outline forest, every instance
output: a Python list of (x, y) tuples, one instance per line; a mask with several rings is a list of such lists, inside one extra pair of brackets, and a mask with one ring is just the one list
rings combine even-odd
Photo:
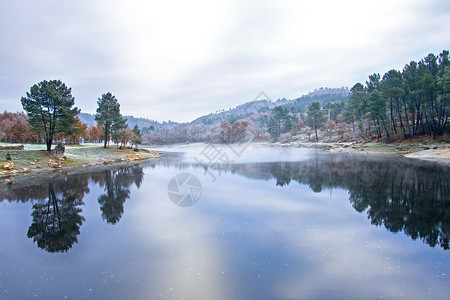
[(390, 70), (381, 77), (378, 73), (371, 75), (365, 86), (360, 83), (354, 84), (344, 110), (345, 116), (351, 120), (354, 125), (356, 121), (361, 132), (366, 136), (370, 132), (380, 138), (384, 136), (389, 139), (392, 135), (401, 134), (405, 140), (424, 134), (435, 137), (449, 131), (450, 87), (450, 72), (449, 51), (444, 51), (438, 56), (430, 54), (419, 62), (412, 61), (404, 67), (402, 71)]
[[(226, 112), (222, 110), (213, 114), (201, 117), (189, 123), (163, 122), (150, 121), (148, 126), (143, 122), (131, 129), (126, 119), (119, 114), (115, 125), (103, 122), (95, 115), (96, 124), (88, 124), (82, 121), (80, 111), (71, 122), (70, 130), (56, 130), (52, 140), (76, 144), (84, 142), (104, 142), (110, 138), (116, 143), (122, 145), (142, 143), (153, 144), (192, 143), (200, 142), (231, 143), (246, 141), (277, 141), (281, 142), (308, 141), (346, 142), (364, 140), (374, 140), (387, 142), (417, 138), (421, 136), (440, 137), (445, 139), (450, 131), (449, 117), (450, 101), (450, 71), (449, 50), (444, 50), (438, 56), (431, 53), (418, 62), (412, 61), (405, 65), (403, 70), (389, 70), (382, 76), (377, 73), (370, 75), (365, 83), (357, 83), (349, 90), (345, 88), (338, 89), (324, 88), (292, 100), (283, 99), (273, 102), (267, 100), (248, 102)], [(6, 111), (0, 114), (0, 141), (16, 143), (46, 143), (46, 136), (30, 121), (30, 113)], [(117, 102), (113, 95), (109, 93), (101, 96), (107, 95)]]

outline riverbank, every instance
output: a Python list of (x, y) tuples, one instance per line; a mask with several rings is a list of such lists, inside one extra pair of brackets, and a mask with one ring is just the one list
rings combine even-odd
[(300, 147), (321, 149), (333, 152), (371, 154), (384, 154), (404, 156), (404, 157), (431, 161), (443, 164), (450, 165), (450, 144), (442, 142), (423, 139), (422, 140), (404, 141), (392, 143), (376, 142), (359, 142), (337, 143), (315, 142), (298, 142), (300, 141), (283, 143), (262, 143), (265, 145), (287, 147)]
[[(50, 177), (54, 174), (75, 172), (79, 170), (87, 171), (96, 167), (109, 167), (113, 165), (124, 165), (141, 162), (150, 159), (155, 159), (161, 156), (159, 153), (153, 150), (124, 148), (120, 149), (115, 146), (111, 146), (105, 149), (100, 145), (76, 145), (78, 146), (65, 145), (65, 154), (55, 156), (44, 150), (39, 150), (27, 147), (23, 150), (0, 150), (0, 189), (5, 185), (17, 179), (25, 177), (34, 177), (39, 176)], [(7, 159), (8, 152), (11, 160)]]
[[(127, 148), (119, 149), (115, 145), (105, 149), (100, 145), (91, 145), (73, 146), (67, 145), (64, 155), (54, 156), (43, 150), (43, 146), (37, 145), (26, 145), (24, 150), (0, 150), (0, 190), (13, 181), (33, 180), (33, 178), (48, 178), (62, 173), (67, 174), (96, 171), (118, 165), (126, 165), (160, 157), (159, 153), (153, 150), (139, 149), (139, 151)], [(279, 143), (260, 142), (254, 145), (273, 147), (298, 147), (322, 149), (333, 152), (369, 154), (385, 154), (402, 156), (417, 159), (431, 161), (450, 166), (450, 144), (424, 139), (423, 140), (403, 141), (394, 143), (372, 142), (329, 143), (323, 142), (304, 142), (300, 141)], [(5, 159), (8, 152), (11, 157), (11, 161)]]

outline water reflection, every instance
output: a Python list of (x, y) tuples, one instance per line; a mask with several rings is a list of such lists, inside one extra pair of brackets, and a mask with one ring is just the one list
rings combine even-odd
[(81, 227), (85, 219), (82, 215), (83, 198), (90, 193), (89, 183), (92, 182), (105, 188), (105, 193), (97, 197), (103, 219), (110, 224), (116, 224), (121, 218), (124, 211), (124, 203), (130, 196), (130, 188), (133, 183), (139, 188), (142, 182), (144, 173), (141, 166), (131, 166), (133, 167), (109, 169), (100, 172), (54, 177), (48, 183), (17, 187), (3, 191), (0, 201), (4, 200), (22, 202), (30, 201), (35, 202), (32, 207), (32, 223), (29, 227), (27, 237), (32, 238), (38, 247), (49, 252), (67, 252), (77, 242)]
[[(83, 203), (80, 198), (76, 195), (80, 193), (71, 194), (72, 189), (68, 187), (62, 193), (58, 193), (58, 198), (54, 186), (54, 182), (48, 183), (48, 202), (41, 201), (33, 205), (33, 210), (32, 214), (33, 220), (28, 230), (27, 236), (37, 243), (38, 247), (49, 252), (66, 252), (71, 248), (73, 244), (78, 242), (78, 236), (80, 233), (80, 227), (85, 219), (80, 214), (82, 211), (80, 207)], [(55, 182), (55, 185), (59, 185), (59, 182)]]
[[(299, 151), (298, 161), (293, 161), (292, 154), (287, 162), (275, 162), (231, 164), (226, 166), (214, 165), (218, 175), (222, 172), (235, 174), (249, 178), (268, 181), (274, 179), (277, 186), (283, 187), (295, 182), (306, 185), (317, 194), (325, 189), (341, 188), (349, 192), (349, 200), (355, 210), (361, 213), (366, 213), (372, 224), (376, 226), (383, 226), (391, 232), (403, 232), (414, 240), (420, 239), (432, 247), (439, 246), (446, 250), (450, 249), (450, 175), (450, 166), (390, 156), (374, 156), (328, 153), (317, 151), (311, 151), (306, 154)], [(172, 156), (168, 155), (163, 159), (152, 163), (152, 168), (156, 165), (169, 166), (174, 166), (182, 170), (191, 167), (203, 169), (202, 165), (192, 163), (179, 153)], [(246, 154), (250, 157), (259, 157), (258, 148), (254, 152), (250, 149)]]
[[(220, 165), (213, 165), (218, 172), (228, 172), (249, 178), (268, 181), (274, 178), (276, 186), (284, 187), (294, 182), (306, 185), (317, 194), (325, 189), (341, 188), (349, 192), (349, 200), (355, 210), (361, 213), (366, 213), (372, 224), (376, 226), (383, 226), (392, 233), (403, 232), (414, 240), (420, 239), (432, 247), (439, 246), (446, 250), (450, 249), (450, 175), (450, 166), (390, 156), (373, 156), (327, 153), (319, 151), (311, 151), (305, 156), (301, 151), (298, 162), (292, 161), (292, 155), (289, 161), (277, 162), (230, 164), (220, 170)], [(156, 161), (151, 164), (168, 166), (172, 165), (182, 169), (193, 167), (199, 168), (203, 166), (184, 160), (182, 155), (178, 154), (174, 156), (166, 156), (164, 160)], [(255, 153), (247, 153), (249, 157), (258, 155), (258, 148)]]
[(100, 204), (100, 208), (102, 212), (102, 217), (108, 224), (116, 224), (121, 218), (124, 211), (124, 203), (130, 196), (130, 190), (129, 188), (134, 182), (138, 189), (142, 182), (143, 176), (143, 172), (142, 168), (138, 166), (120, 169), (116, 171), (109, 170), (105, 170), (103, 180), (100, 185), (105, 187), (105, 193), (98, 197), (98, 203)]
[[(276, 186), (285, 187), (295, 182), (307, 186), (316, 193), (337, 188), (348, 190), (350, 204), (356, 211), (367, 214), (369, 221), (376, 226), (383, 226), (391, 232), (403, 232), (414, 240), (420, 239), (432, 247), (439, 246), (446, 250), (450, 248), (449, 240), (450, 234), (450, 167), (446, 166), (397, 158), (354, 155), (329, 154), (321, 152), (313, 152), (307, 158), (300, 161), (232, 164), (220, 171), (224, 174), (232, 174), (265, 181), (275, 180)], [(123, 216), (125, 201), (130, 198), (132, 184), (139, 188), (143, 181), (143, 168), (172, 167), (182, 170), (190, 168), (201, 168), (203, 166), (184, 160), (182, 155), (165, 155), (162, 159), (138, 166), (110, 169), (106, 169), (102, 171), (54, 178), (49, 182), (28, 186), (16, 187), (3, 191), (1, 201), (33, 201), (32, 223), (27, 234), (41, 248), (49, 252), (61, 252), (68, 251), (78, 239), (80, 228), (85, 220), (82, 215), (83, 197), (90, 192), (89, 183), (103, 187), (103, 193), (96, 197), (103, 220), (109, 224), (117, 224)]]
[(283, 162), (254, 164), (250, 170), (247, 164), (231, 165), (231, 172), (247, 177), (266, 180), (270, 178), (276, 179), (276, 185), (283, 186), (289, 185), (293, 181), (307, 185), (313, 191), (317, 193), (325, 189), (341, 188), (347, 190), (349, 194), (349, 199), (354, 209), (361, 213), (365, 212), (373, 225), (382, 226), (392, 232), (403, 232), (415, 240), (421, 239), (432, 247), (438, 245), (445, 249), (449, 249), (450, 223), (450, 168), (445, 166), (399, 159), (376, 158), (363, 156), (339, 155), (317, 155), (310, 160), (295, 163), (291, 162)]

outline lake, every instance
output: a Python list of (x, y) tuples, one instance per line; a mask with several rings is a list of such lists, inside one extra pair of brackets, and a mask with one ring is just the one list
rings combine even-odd
[(159, 148), (166, 154), (160, 159), (132, 166), (116, 167), (83, 174), (63, 175), (40, 179), (30, 185), (11, 184), (9, 188), (0, 192), (0, 299), (312, 299), (446, 299), (450, 293), (450, 167), (392, 156), (353, 155), (298, 148), (281, 148), (243, 145), (221, 146), (212, 144)]

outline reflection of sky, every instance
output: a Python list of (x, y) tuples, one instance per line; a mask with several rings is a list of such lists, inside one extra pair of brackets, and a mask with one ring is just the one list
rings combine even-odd
[[(158, 201), (146, 202), (150, 215), (146, 216), (135, 213), (150, 233), (148, 237), (152, 243), (164, 244), (171, 249), (185, 249), (186, 251), (173, 251), (160, 267), (173, 272), (165, 275), (169, 278), (178, 278), (175, 285), (184, 292), (188, 286), (203, 286), (203, 291), (209, 294), (201, 299), (221, 298), (211, 292), (218, 291), (225, 298), (249, 299), (300, 298), (334, 298), (340, 296), (344, 298), (399, 298), (403, 295), (411, 299), (430, 296), (441, 298), (449, 291), (445, 284), (448, 277), (440, 275), (449, 268), (445, 253), (439, 250), (429, 248), (402, 235), (394, 235), (381, 228), (371, 226), (365, 215), (357, 213), (350, 205), (346, 191), (341, 190), (325, 191), (315, 195), (308, 187), (295, 183), (283, 188), (275, 186), (275, 181), (257, 181), (227, 174), (220, 177), (213, 183), (197, 169), (192, 171), (202, 180), (203, 194), (199, 202), (191, 208), (178, 208), (168, 201), (162, 192)], [(435, 265), (442, 259), (444, 264), (436, 268), (417, 259), (437, 254)], [(167, 179), (160, 181), (162, 186), (177, 169), (167, 169), (166, 173)], [(201, 279), (191, 272), (192, 268), (208, 276)], [(428, 284), (434, 286), (432, 290), (427, 289)], [(164, 177), (156, 170), (160, 180)], [(430, 280), (430, 276), (443, 278)], [(139, 193), (148, 194), (142, 188)], [(189, 294), (195, 298), (200, 294)]]
[[(112, 225), (103, 222), (97, 199), (103, 192), (103, 188), (90, 184), (91, 193), (84, 198), (83, 212), (86, 222), (82, 225), (78, 243), (66, 254), (50, 254), (38, 248), (25, 234), (31, 221), (31, 204), (0, 203), (0, 228), (12, 228), (8, 231), (0, 230), (0, 298), (31, 298), (36, 294), (38, 298), (62, 298), (67, 295), (78, 295), (85, 298), (138, 299), (292, 299), (368, 298), (445, 299), (450, 291), (450, 265), (448, 253), (439, 248), (431, 248), (402, 234), (393, 234), (380, 227), (372, 226), (366, 215), (358, 213), (352, 208), (346, 190), (336, 189), (313, 193), (308, 186), (294, 182), (284, 187), (276, 186), (276, 180), (256, 180), (224, 172), (214, 183), (201, 167), (186, 167), (182, 170), (175, 167), (158, 165), (154, 168), (146, 167), (144, 181), (139, 189), (132, 185), (130, 198), (125, 202), (124, 213), (119, 223)], [(203, 187), (201, 199), (193, 207), (181, 208), (176, 206), (168, 199), (167, 186), (171, 178), (181, 172), (190, 172), (199, 178)]]

